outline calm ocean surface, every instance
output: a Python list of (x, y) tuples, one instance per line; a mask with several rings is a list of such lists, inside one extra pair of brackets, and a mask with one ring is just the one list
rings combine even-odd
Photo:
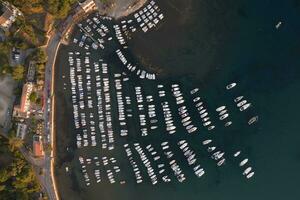
[[(133, 58), (139, 61), (146, 68), (158, 71), (163, 84), (179, 82), (186, 93), (194, 87), (199, 87), (201, 94), (212, 109), (225, 103), (231, 109), (234, 124), (228, 129), (216, 130), (213, 134), (204, 132), (191, 136), (184, 133), (177, 133), (176, 139), (186, 138), (199, 155), (201, 165), (205, 168), (206, 174), (200, 179), (190, 178), (183, 184), (176, 182), (152, 186), (149, 181), (140, 185), (133, 184), (133, 177), (130, 173), (128, 184), (122, 185), (101, 184), (86, 188), (81, 182), (79, 177), (78, 154), (91, 154), (95, 149), (76, 151), (74, 138), (72, 108), (69, 91), (64, 91), (62, 75), (68, 75), (67, 51), (75, 49), (72, 45), (61, 48), (56, 65), (57, 134), (58, 162), (56, 173), (61, 199), (110, 200), (228, 200), (300, 200), (300, 147), (300, 130), (299, 126), (300, 98), (300, 0), (294, 0), (235, 0), (160, 0), (158, 3), (165, 14), (166, 19), (157, 30), (135, 36), (129, 43)], [(224, 167), (218, 168), (202, 147), (201, 138), (212, 137), (227, 152), (232, 153), (240, 148), (250, 160), (256, 174), (249, 182), (241, 175), (242, 171), (233, 159), (229, 159)], [(250, 112), (242, 113), (234, 109), (233, 98), (240, 95), (246, 96), (254, 105)], [(130, 143), (138, 141), (143, 144), (156, 143), (162, 133), (156, 133), (145, 141), (140, 136), (128, 138), (126, 142)], [(149, 94), (154, 93), (155, 84), (151, 81), (137, 82), (133, 84), (142, 85)], [(259, 122), (253, 126), (247, 126), (248, 117), (259, 114)], [(238, 86), (231, 91), (226, 91), (225, 86), (232, 82), (237, 82)], [(124, 152), (114, 151), (114, 157), (126, 159)], [(123, 70), (112, 60), (106, 61), (117, 70)], [(65, 173), (65, 165), (71, 168), (71, 175)], [(278, 30), (274, 27), (280, 21), (284, 22)], [(169, 141), (176, 138), (166, 137)], [(124, 164), (123, 168), (130, 167)], [(105, 55), (108, 59), (111, 55)], [(192, 175), (187, 172), (188, 177)]]

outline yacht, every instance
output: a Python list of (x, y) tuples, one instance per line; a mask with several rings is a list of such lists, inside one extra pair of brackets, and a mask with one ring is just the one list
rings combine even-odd
[(200, 111), (199, 114), (202, 114), (206, 112), (206, 109), (204, 109)]
[(234, 101), (234, 102), (238, 103), (237, 102), (241, 101), (244, 97), (245, 96), (239, 96), (235, 98)]
[(210, 118), (211, 117), (206, 117), (201, 120), (204, 122), (205, 122), (209, 120)]
[(239, 165), (241, 167), (245, 165), (248, 161), (247, 157), (246, 159), (242, 160)]
[(204, 102), (200, 102), (196, 104), (196, 107), (198, 107), (202, 105), (203, 103)]
[(228, 113), (227, 113), (223, 115), (218, 119), (222, 120), (226, 119), (229, 115)]
[(233, 88), (238, 84), (234, 83), (232, 83), (226, 86), (227, 91), (228, 90)]
[(189, 93), (194, 94), (199, 91), (199, 88), (196, 88), (190, 91), (192, 92)]
[(226, 159), (224, 158), (220, 160), (217, 164), (217, 166), (220, 166), (224, 164)]
[(220, 112), (226, 108), (226, 106), (221, 106), (217, 108), (216, 111), (219, 112)]
[(276, 29), (279, 29), (282, 24), (282, 22), (280, 21), (276, 24), (275, 28), (276, 26)]
[(246, 104), (239, 108), (241, 109), (238, 110), (243, 111), (247, 109), (251, 106), (251, 103), (248, 103)]
[(246, 177), (248, 179), (249, 179), (253, 176), (255, 172), (253, 172), (249, 173)]
[(200, 117), (203, 118), (207, 116), (208, 114), (208, 112), (206, 112), (202, 114), (201, 113)]
[(197, 129), (197, 127), (194, 127), (190, 129), (189, 128), (188, 133), (190, 133), (195, 132)]
[(253, 167), (249, 167), (245, 169), (243, 173), (243, 175), (247, 175), (251, 172), (252, 168)]
[(183, 123), (183, 126), (187, 126), (193, 121), (187, 121)]
[(208, 152), (212, 152), (217, 148), (213, 146), (214, 147), (208, 147), (207, 150)]
[(206, 140), (201, 143), (204, 145), (206, 145), (212, 142), (212, 140), (210, 139)]
[(227, 127), (231, 125), (232, 123), (232, 121), (229, 121), (225, 123), (225, 127)]
[(198, 178), (199, 178), (205, 174), (205, 172), (202, 168), (198, 170), (195, 172), (195, 173)]
[(234, 155), (234, 157), (238, 157), (240, 155), (241, 151), (237, 151)]
[(203, 126), (207, 126), (211, 124), (211, 121), (206, 121), (208, 122), (203, 123)]
[(247, 100), (242, 100), (244, 101), (239, 101), (241, 102), (237, 103), (237, 107), (240, 107), (246, 104), (247, 102)]
[(192, 100), (195, 102), (196, 102), (200, 100), (202, 98), (199, 97), (197, 97)]
[(200, 167), (200, 165), (198, 165), (193, 168), (194, 170), (195, 171), (199, 169)]
[(227, 109), (225, 109), (219, 112), (219, 116), (223, 115), (223, 114), (227, 113)]

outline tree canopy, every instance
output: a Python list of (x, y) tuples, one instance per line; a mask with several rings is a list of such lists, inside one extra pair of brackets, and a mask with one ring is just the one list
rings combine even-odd
[(68, 14), (71, 8), (71, 5), (75, 2), (77, 2), (74, 0), (47, 0), (46, 2), (45, 0), (46, 6), (47, 7), (45, 7), (47, 11), (58, 18), (65, 18)]
[(38, 63), (38, 64), (42, 64), (46, 63), (48, 58), (46, 53), (44, 49), (40, 48), (38, 48), (33, 52), (32, 57), (32, 59)]
[(18, 65), (12, 68), (12, 76), (14, 80), (18, 80), (19, 81), (23, 79), (24, 78), (24, 74), (25, 70), (24, 66), (20, 65)]
[(36, 102), (38, 98), (38, 94), (36, 92), (32, 92), (29, 97), (29, 100), (34, 103), (36, 103)]
[(11, 154), (12, 158), (12, 162), (8, 165), (4, 166), (0, 164), (0, 199), (11, 200), (19, 199), (26, 200), (37, 199), (36, 194), (40, 192), (41, 188), (36, 179), (36, 177), (32, 168), (30, 165), (28, 165), (24, 158), (18, 150), (8, 148), (10, 142), (6, 139), (0, 136), (0, 154)]

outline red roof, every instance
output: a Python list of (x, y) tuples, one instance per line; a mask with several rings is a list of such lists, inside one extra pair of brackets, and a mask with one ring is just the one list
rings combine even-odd
[(44, 153), (41, 141), (35, 141), (34, 139), (33, 144), (33, 148), (34, 156), (39, 157), (44, 156)]

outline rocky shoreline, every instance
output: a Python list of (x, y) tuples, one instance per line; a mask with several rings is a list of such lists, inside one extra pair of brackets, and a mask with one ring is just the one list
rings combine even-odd
[(99, 12), (103, 15), (105, 15), (111, 17), (115, 19), (119, 19), (123, 17), (125, 17), (129, 15), (142, 7), (148, 0), (108, 0), (107, 3), (103, 3), (98, 0), (95, 1), (99, 9)]

